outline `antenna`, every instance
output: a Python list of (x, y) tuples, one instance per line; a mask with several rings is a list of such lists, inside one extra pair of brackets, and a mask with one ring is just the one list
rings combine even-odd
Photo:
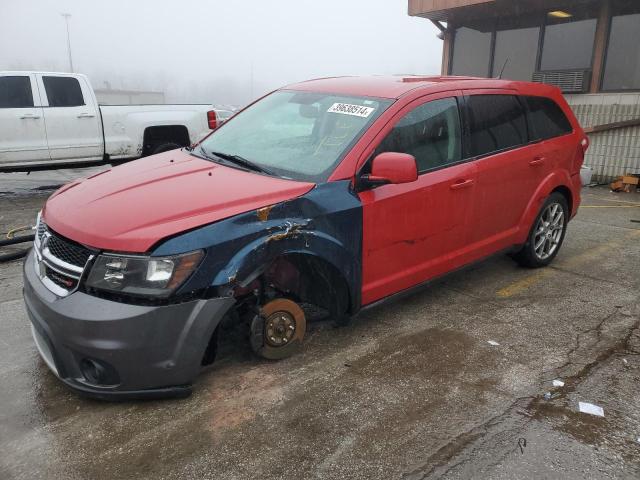
[(503, 74), (506, 67), (510, 59), (508, 56), (504, 63), (497, 78), (500, 79), (502, 79)]

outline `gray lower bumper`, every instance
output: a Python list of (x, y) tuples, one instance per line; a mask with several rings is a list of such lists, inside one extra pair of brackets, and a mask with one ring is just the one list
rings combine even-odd
[[(26, 308), (34, 330), (34, 339), (43, 358), (53, 371), (64, 383), (83, 394), (106, 399), (131, 398), (156, 398), (162, 396), (187, 396), (191, 390), (191, 383), (199, 373), (202, 358), (212, 333), (234, 302), (234, 298), (218, 298), (161, 306), (143, 306), (126, 304), (103, 299), (77, 292), (63, 298), (57, 297), (44, 286), (35, 273), (33, 257), (31, 252), (24, 262), (24, 297)], [(109, 370), (112, 381), (102, 384), (86, 377), (82, 367), (87, 360), (103, 365)]]

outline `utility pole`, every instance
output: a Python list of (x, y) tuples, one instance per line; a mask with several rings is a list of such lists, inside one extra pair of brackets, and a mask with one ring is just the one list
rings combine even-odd
[(66, 25), (67, 39), (67, 45), (69, 61), (70, 71), (71, 73), (75, 73), (74, 72), (71, 49), (70, 35), (69, 28), (69, 19), (72, 15), (68, 13), (61, 13), (61, 16), (63, 16), (65, 20)]

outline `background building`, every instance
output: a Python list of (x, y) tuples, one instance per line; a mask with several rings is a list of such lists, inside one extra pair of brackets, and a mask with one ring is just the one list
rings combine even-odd
[(444, 42), (442, 74), (494, 77), (503, 72), (503, 78), (551, 83), (562, 89), (581, 123), (590, 136), (592, 144), (585, 163), (593, 168), (596, 180), (605, 181), (627, 172), (640, 173), (640, 0), (409, 0), (409, 14), (430, 19), (441, 31)]
[(107, 88), (107, 89), (94, 89), (98, 102), (99, 103), (105, 105), (135, 105), (158, 104), (165, 104), (165, 96), (163, 92), (153, 91), (125, 90)]

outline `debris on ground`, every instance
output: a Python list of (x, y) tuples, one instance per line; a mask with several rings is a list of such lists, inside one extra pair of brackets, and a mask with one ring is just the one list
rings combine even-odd
[(579, 402), (579, 412), (597, 416), (604, 417), (604, 411), (602, 407), (590, 403), (584, 402)]
[(552, 383), (554, 387), (563, 387), (565, 384), (562, 380), (556, 379), (552, 381)]
[(488, 340), (488, 343), (493, 346), (499, 346), (501, 345), (497, 342), (492, 340)]
[(610, 185), (611, 190), (614, 192), (624, 192), (629, 193), (633, 191), (637, 190), (640, 184), (640, 175), (636, 175), (629, 173), (628, 174), (621, 176), (616, 177)]

